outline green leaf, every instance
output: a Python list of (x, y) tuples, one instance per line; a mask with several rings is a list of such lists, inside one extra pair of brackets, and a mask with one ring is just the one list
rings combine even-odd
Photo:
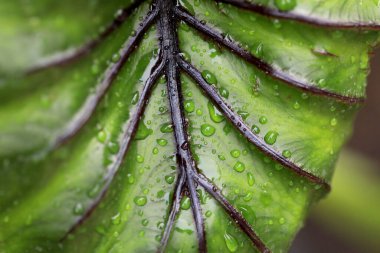
[(379, 41), (380, 17), (379, 7), (374, 1), (368, 0), (357, 6), (355, 1), (349, 1), (337, 11), (342, 1), (330, 1), (319, 6), (319, 1), (199, 1), (181, 0), (177, 5), (172, 0), (150, 1), (70, 1), (66, 2), (42, 1), (26, 3), (16, 1), (0, 3), (0, 54), (0, 249), (6, 253), (48, 252), (197, 252), (285, 252), (303, 223), (310, 206), (328, 192), (335, 162), (340, 150), (352, 131), (352, 122), (364, 98), (369, 59), (368, 54)]

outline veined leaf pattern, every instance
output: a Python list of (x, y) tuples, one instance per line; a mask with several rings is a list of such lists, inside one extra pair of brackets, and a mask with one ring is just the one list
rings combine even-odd
[[(340, 149), (351, 132), (352, 121), (365, 96), (365, 81), (368, 71), (368, 52), (378, 43), (380, 24), (379, 5), (374, 1), (322, 1), (284, 0), (264, 1), (222, 0), (214, 1), (157, 0), (151, 1), (116, 1), (102, 4), (116, 7), (122, 5), (111, 24), (103, 28), (98, 36), (77, 48), (45, 58), (30, 67), (23, 76), (3, 68), (4, 78), (0, 79), (2, 106), (0, 113), (0, 144), (1, 172), (0, 203), (2, 218), (0, 232), (0, 249), (6, 252), (260, 252), (285, 252), (300, 227), (310, 205), (328, 192), (334, 164)], [(49, 30), (49, 25), (42, 23), (41, 31)], [(68, 37), (76, 35), (73, 31), (65, 31)], [(3, 11), (12, 8), (4, 3)], [(91, 29), (91, 21), (86, 29)]]

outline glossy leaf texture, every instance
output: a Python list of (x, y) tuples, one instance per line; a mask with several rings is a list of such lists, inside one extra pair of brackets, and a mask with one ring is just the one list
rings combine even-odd
[(104, 2), (88, 0), (60, 2), (42, 0), (33, 2), (3, 0), (0, 5), (0, 164), (0, 252), (13, 253), (50, 252), (286, 252), (312, 205), (329, 191), (333, 169), (341, 148), (351, 133), (353, 120), (364, 99), (370, 52), (379, 43), (380, 15), (378, 1), (309, 1), (293, 0), (251, 1), (227, 0), (219, 1), (179, 0), (136, 1), (118, 0)]

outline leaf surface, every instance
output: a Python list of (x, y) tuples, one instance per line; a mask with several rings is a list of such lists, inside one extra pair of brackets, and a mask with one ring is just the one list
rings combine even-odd
[(83, 0), (75, 3), (43, 1), (22, 5), (17, 2), (0, 3), (0, 20), (5, 29), (0, 29), (0, 39), (5, 42), (0, 47), (0, 91), (0, 249), (10, 253), (42, 252), (286, 252), (306, 216), (310, 206), (329, 191), (334, 166), (340, 150), (352, 131), (352, 122), (364, 98), (369, 59), (368, 54), (379, 41), (379, 8), (374, 1), (365, 1), (359, 6), (348, 0), (338, 13), (335, 8), (341, 1), (328, 1), (331, 5), (320, 7), (317, 1), (298, 1), (298, 5), (285, 11), (279, 7), (279, 1), (178, 1), (111, 1), (104, 3)]

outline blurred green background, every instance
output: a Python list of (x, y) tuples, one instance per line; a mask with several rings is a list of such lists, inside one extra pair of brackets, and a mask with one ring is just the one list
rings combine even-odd
[(357, 119), (353, 136), (345, 151), (341, 155), (333, 181), (331, 194), (312, 209), (312, 214), (306, 222), (305, 226), (298, 235), (290, 252), (297, 253), (380, 253), (380, 148), (379, 143), (380, 137), (380, 50), (378, 48), (372, 60), (372, 70), (368, 81), (369, 83), (367, 91), (368, 99)]

